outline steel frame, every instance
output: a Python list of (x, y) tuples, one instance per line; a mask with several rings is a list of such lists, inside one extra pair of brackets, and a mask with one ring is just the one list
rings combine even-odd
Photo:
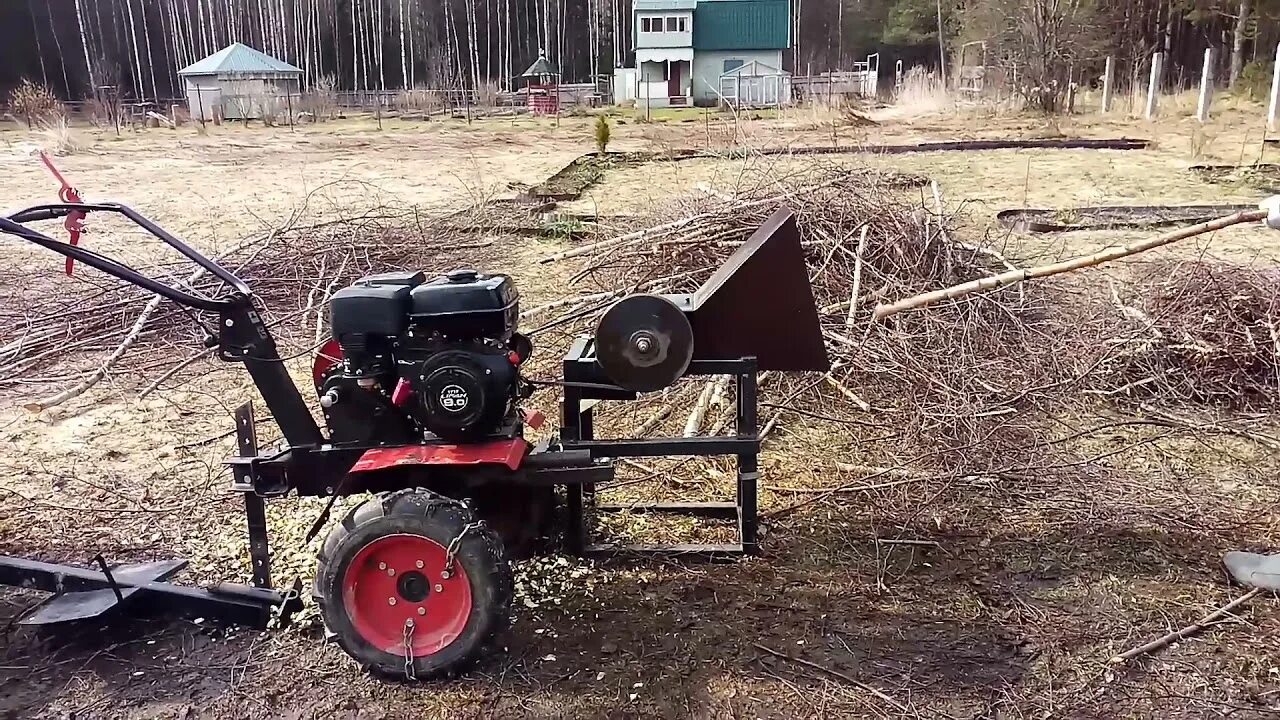
[[(672, 456), (735, 456), (737, 468), (735, 499), (729, 502), (660, 503), (622, 507), (595, 503), (595, 483), (566, 485), (568, 513), (567, 542), (570, 551), (581, 556), (609, 556), (622, 553), (645, 556), (674, 556), (714, 560), (758, 553), (758, 521), (757, 500), (759, 439), (757, 412), (757, 361), (750, 357), (733, 360), (693, 360), (685, 376), (734, 375), (737, 383), (737, 403), (734, 436), (613, 440), (594, 437), (594, 400), (631, 400), (638, 394), (611, 386), (596, 362), (592, 338), (576, 339), (563, 361), (564, 393), (560, 442), (565, 450), (587, 450), (593, 458)], [(727, 544), (644, 544), (618, 545), (590, 542), (586, 519), (588, 509), (599, 513), (620, 511), (665, 513), (736, 520), (739, 541)]]

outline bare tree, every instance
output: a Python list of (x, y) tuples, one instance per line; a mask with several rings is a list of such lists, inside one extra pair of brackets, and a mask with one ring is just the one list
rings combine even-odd
[(129, 39), (132, 47), (137, 84), (135, 90), (139, 98), (145, 98), (145, 87), (143, 82), (142, 65), (142, 61), (139, 51), (137, 41), (137, 35), (132, 6), (132, 0), (124, 0), (128, 21), (128, 27)]
[(1234, 86), (1240, 77), (1244, 64), (1244, 52), (1246, 40), (1251, 22), (1252, 0), (1239, 0), (1239, 13), (1236, 18), (1230, 62), (1229, 84)]
[[(28, 11), (31, 17), (33, 34), (43, 82), (43, 85), (47, 87), (49, 84), (47, 70), (45, 64), (44, 55), (40, 40), (40, 35), (35, 8), (32, 4), (32, 0), (27, 0), (28, 7)], [(49, 18), (52, 26), (52, 18)], [(70, 92), (69, 86), (67, 91)]]
[(147, 64), (152, 87), (153, 98), (159, 100), (159, 92), (155, 77), (155, 64), (152, 52), (151, 40), (146, 8), (144, 0), (139, 0), (141, 12), (140, 14), (144, 37), (144, 41), (146, 48)]
[(91, 58), (90, 43), (83, 17), (83, 12), (81, 4), (81, 0), (75, 0), (76, 17), (86, 65), (86, 70), (91, 88), (96, 87), (97, 83), (95, 71)]

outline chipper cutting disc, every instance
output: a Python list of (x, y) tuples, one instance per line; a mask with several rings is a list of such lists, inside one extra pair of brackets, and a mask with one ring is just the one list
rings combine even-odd
[(633, 295), (619, 301), (604, 314), (596, 328), (596, 358), (605, 373), (619, 387), (638, 392), (651, 392), (670, 386), (687, 370), (693, 354), (693, 334), (689, 320), (681, 310), (668, 299), (653, 295)]

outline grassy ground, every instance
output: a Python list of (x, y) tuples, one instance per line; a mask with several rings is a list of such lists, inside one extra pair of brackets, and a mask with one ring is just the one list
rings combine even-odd
[[(1273, 601), (1261, 601), (1203, 635), (1126, 668), (1109, 665), (1110, 655), (1197, 619), (1232, 596), (1216, 565), (1224, 550), (1273, 548), (1280, 524), (1273, 452), (1240, 437), (1143, 427), (1095, 430), (1076, 441), (1098, 458), (1073, 475), (1052, 467), (1000, 479), (947, 479), (934, 468), (913, 468), (912, 482), (844, 494), (766, 523), (763, 556), (730, 565), (589, 563), (557, 555), (522, 565), (519, 613), (502, 649), (461, 680), (424, 686), (379, 682), (365, 676), (306, 620), (297, 629), (260, 635), (184, 621), (117, 624), (67, 633), (7, 632), (0, 640), (0, 717), (288, 717), (292, 718), (511, 717), (1265, 717), (1280, 714), (1280, 618)], [(889, 108), (876, 128), (831, 126), (832, 113), (798, 108), (761, 120), (697, 114), (652, 123), (616, 122), (614, 150), (810, 146), (966, 138), (1071, 136), (1150, 138), (1155, 146), (1140, 152), (1008, 151), (876, 157), (705, 159), (616, 170), (567, 210), (628, 215), (701, 185), (732, 192), (746, 165), (766, 163), (778, 173), (809, 162), (863, 163), (930, 175), (962, 219), (962, 238), (1001, 245), (1022, 261), (1081, 252), (1145, 235), (1132, 232), (1076, 233), (1048, 238), (1017, 238), (994, 226), (994, 212), (1011, 207), (1254, 201), (1261, 193), (1249, 187), (1205, 183), (1185, 169), (1195, 162), (1275, 157), (1260, 143), (1259, 108), (1224, 99), (1207, 130), (1184, 116), (1149, 122), (1084, 115), (1055, 122), (981, 109), (906, 116)], [(428, 213), (514, 193), (547, 178), (592, 146), (591, 118), (401, 121), (363, 118), (289, 129), (230, 126), (102, 134), (80, 129), (84, 149), (57, 162), (90, 198), (127, 200), (203, 248), (214, 249), (284, 220), (305, 204), (310, 217), (335, 217), (395, 203), (421, 204)], [(220, 369), (174, 391), (140, 401), (125, 378), (39, 416), (20, 407), (44, 385), (8, 383), (0, 416), (0, 552), (82, 562), (98, 551), (122, 561), (181, 556), (194, 560), (186, 581), (244, 580), (242, 516), (218, 469), (231, 409), (252, 391), (235, 369)], [(894, 460), (864, 455), (866, 431), (785, 422), (766, 448), (762, 500), (766, 513), (858, 476), (835, 462), (874, 465)], [(564, 245), (553, 239), (501, 238), (473, 258), (478, 265), (514, 274), (530, 306), (561, 296), (574, 267), (535, 263)], [(8, 128), (0, 133), (0, 196), (13, 206), (50, 199), (55, 188), (29, 150), (39, 138)], [(316, 504), (287, 499), (270, 506), (279, 577), (310, 574), (313, 550), (299, 542)], [(1280, 242), (1247, 228), (1164, 253), (1214, 254), (1233, 262), (1275, 264)], [(53, 258), (3, 244), (0, 258), (59, 293), (79, 291)], [(157, 252), (136, 235), (102, 228), (89, 245), (140, 258)], [(694, 486), (656, 482), (654, 495), (722, 492), (726, 482), (712, 465)], [(1115, 409), (1100, 405), (1072, 419), (1063, 436), (1115, 423)], [(0, 594), (0, 620), (14, 616), (33, 596)], [(638, 519), (617, 529), (641, 538), (662, 531)]]

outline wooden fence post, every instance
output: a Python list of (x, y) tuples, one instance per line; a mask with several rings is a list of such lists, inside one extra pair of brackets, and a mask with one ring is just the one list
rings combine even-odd
[(1268, 130), (1274, 130), (1276, 125), (1278, 111), (1280, 111), (1280, 95), (1280, 44), (1277, 44), (1276, 61), (1273, 71), (1273, 77), (1271, 87), (1270, 101), (1268, 111)]
[(1103, 82), (1102, 112), (1105, 114), (1110, 112), (1113, 96), (1114, 74), (1114, 57), (1106, 57)]
[(1210, 106), (1212, 102), (1213, 78), (1213, 49), (1211, 47), (1205, 49), (1197, 111), (1197, 120), (1203, 124), (1208, 122)]
[(1159, 93), (1159, 84), (1163, 63), (1163, 54), (1159, 52), (1152, 54), (1150, 81), (1149, 79), (1147, 102), (1145, 112), (1146, 119), (1150, 120), (1154, 119), (1157, 108), (1157, 100)]

